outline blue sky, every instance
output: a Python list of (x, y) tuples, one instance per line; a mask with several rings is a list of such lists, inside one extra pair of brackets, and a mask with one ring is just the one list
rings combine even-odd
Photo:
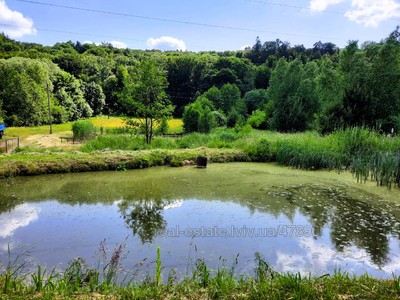
[[(289, 41), (291, 45), (302, 44), (310, 48), (316, 41), (332, 42), (343, 48), (349, 40), (370, 41), (379, 41), (384, 38), (400, 24), (400, 0), (185, 0), (111, 0), (0, 0), (0, 30), (16, 40), (52, 45), (57, 42), (70, 40), (75, 41), (110, 42), (119, 47), (127, 47), (135, 49), (149, 49), (153, 48), (165, 50), (178, 49), (193, 51), (210, 50), (237, 50), (253, 43), (258, 35), (262, 42), (278, 39)], [(99, 10), (109, 12), (108, 14), (79, 9)], [(112, 13), (127, 14), (124, 16)], [(206, 26), (192, 24), (200, 23)], [(41, 4), (57, 5), (50, 6)], [(221, 28), (217, 26), (232, 28)]]

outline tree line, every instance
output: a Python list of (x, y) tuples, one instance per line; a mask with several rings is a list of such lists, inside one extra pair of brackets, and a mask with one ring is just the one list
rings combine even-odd
[(213, 127), (226, 125), (230, 127), (247, 123), (256, 128), (290, 132), (294, 131), (315, 130), (324, 133), (343, 127), (364, 126), (387, 132), (400, 129), (400, 31), (398, 26), (388, 37), (379, 42), (368, 42), (361, 45), (356, 41), (350, 41), (344, 49), (339, 49), (335, 44), (318, 42), (308, 49), (301, 45), (292, 46), (279, 40), (262, 42), (258, 37), (253, 46), (239, 51), (212, 52), (194, 52), (118, 49), (107, 43), (99, 45), (75, 43), (70, 41), (49, 46), (14, 41), (1, 33), (0, 38), (0, 117), (10, 126), (31, 126), (49, 123), (48, 100), (50, 104), (52, 121), (56, 124), (102, 114), (111, 115), (139, 115), (146, 120), (143, 126), (149, 126), (155, 121), (170, 116), (183, 117), (185, 131), (209, 132)]

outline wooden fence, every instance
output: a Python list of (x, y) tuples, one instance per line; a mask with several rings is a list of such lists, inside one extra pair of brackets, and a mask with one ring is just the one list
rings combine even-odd
[(11, 153), (18, 147), (19, 147), (20, 140), (19, 137), (15, 137), (17, 138), (12, 138), (1, 140), (0, 141), (0, 153)]

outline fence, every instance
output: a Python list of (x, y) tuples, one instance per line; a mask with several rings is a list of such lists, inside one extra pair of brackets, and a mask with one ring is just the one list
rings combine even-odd
[(6, 153), (10, 153), (14, 151), (19, 145), (20, 140), (19, 137), (15, 137), (17, 138), (13, 138), (2, 140), (0, 140), (0, 153), (4, 152)]

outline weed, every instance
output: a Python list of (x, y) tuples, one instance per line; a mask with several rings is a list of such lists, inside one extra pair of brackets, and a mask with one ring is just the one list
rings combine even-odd
[(22, 254), (18, 254), (14, 259), (12, 259), (10, 246), (8, 243), (8, 260), (6, 269), (3, 275), (3, 285), (2, 289), (4, 294), (6, 294), (13, 290), (15, 291), (21, 288), (26, 277), (23, 273), (26, 264), (24, 260), (25, 255), (26, 256), (30, 254), (27, 252), (23, 252)]
[(158, 287), (161, 284), (162, 280), (161, 273), (162, 269), (161, 260), (161, 255), (160, 248), (158, 245), (157, 249), (156, 264), (155, 281), (155, 283)]

